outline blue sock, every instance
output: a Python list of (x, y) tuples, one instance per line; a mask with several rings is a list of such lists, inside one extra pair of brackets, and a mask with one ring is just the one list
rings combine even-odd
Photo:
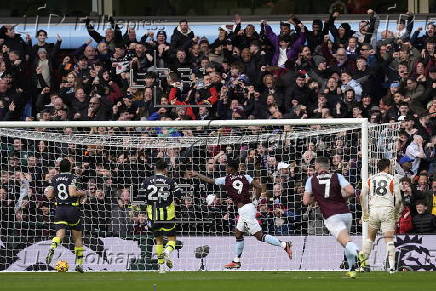
[(275, 246), (279, 246), (282, 247), (282, 244), (280, 240), (273, 236), (269, 235), (264, 235), (262, 241), (263, 241)]
[(353, 270), (356, 262), (356, 258), (358, 253), (358, 247), (352, 242), (348, 242), (346, 246), (345, 247), (345, 255), (346, 255), (350, 270)]
[(236, 255), (235, 259), (233, 260), (236, 262), (240, 262), (240, 258), (242, 254), (244, 247), (244, 239), (242, 238), (240, 239), (236, 239), (235, 249)]

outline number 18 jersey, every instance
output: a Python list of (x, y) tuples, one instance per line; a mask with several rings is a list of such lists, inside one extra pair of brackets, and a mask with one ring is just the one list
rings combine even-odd
[(71, 185), (75, 186), (76, 180), (75, 176), (70, 173), (61, 173), (54, 176), (51, 183), (56, 197), (56, 201), (57, 205), (67, 205), (78, 206), (79, 197), (71, 197), (69, 191), (69, 186)]
[(395, 205), (396, 199), (400, 199), (400, 194), (399, 183), (394, 176), (383, 172), (381, 172), (370, 177), (367, 181), (366, 185), (368, 193), (368, 204), (369, 208), (388, 207), (394, 207)]

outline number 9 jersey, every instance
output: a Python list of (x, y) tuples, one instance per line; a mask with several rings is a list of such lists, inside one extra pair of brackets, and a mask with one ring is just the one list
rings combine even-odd
[(215, 185), (223, 185), (227, 193), (229, 198), (231, 198), (236, 206), (238, 203), (247, 204), (252, 202), (250, 190), (250, 186), (253, 181), (252, 177), (248, 175), (238, 174), (229, 174), (227, 176), (215, 179)]
[(62, 173), (55, 175), (52, 179), (52, 185), (56, 198), (56, 205), (62, 205), (79, 206), (79, 197), (71, 197), (69, 194), (69, 185), (75, 186), (76, 182), (76, 179), (74, 175), (69, 173)]

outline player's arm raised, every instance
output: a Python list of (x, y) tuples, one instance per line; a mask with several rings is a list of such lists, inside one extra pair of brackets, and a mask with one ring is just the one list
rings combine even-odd
[(312, 177), (309, 177), (306, 182), (304, 195), (303, 196), (303, 204), (306, 206), (311, 204), (315, 201), (314, 200), (312, 189), (312, 185), (311, 183)]
[(215, 184), (215, 180), (199, 173), (195, 171), (192, 171), (191, 173), (192, 177), (196, 177), (202, 181), (203, 181), (210, 184)]

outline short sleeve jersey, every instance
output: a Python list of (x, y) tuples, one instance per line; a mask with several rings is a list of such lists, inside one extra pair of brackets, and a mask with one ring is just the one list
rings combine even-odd
[(52, 179), (51, 183), (54, 190), (57, 204), (60, 205), (71, 205), (79, 202), (79, 197), (71, 197), (69, 191), (69, 186), (71, 185), (75, 186), (76, 184), (76, 179), (74, 175), (70, 173), (62, 173), (55, 175)]
[(252, 176), (247, 175), (237, 174), (231, 174), (224, 177), (219, 178), (215, 179), (215, 185), (223, 185), (227, 193), (228, 197), (232, 199), (235, 204), (241, 203), (246, 204), (251, 203), (250, 186), (253, 180)]
[(335, 174), (323, 173), (312, 176), (308, 179), (306, 183), (305, 192), (312, 193), (315, 199), (318, 203), (322, 214), (323, 214), (324, 219), (336, 214), (342, 214), (350, 212), (345, 199), (342, 195), (342, 190), (340, 189), (350, 184), (341, 174)]

